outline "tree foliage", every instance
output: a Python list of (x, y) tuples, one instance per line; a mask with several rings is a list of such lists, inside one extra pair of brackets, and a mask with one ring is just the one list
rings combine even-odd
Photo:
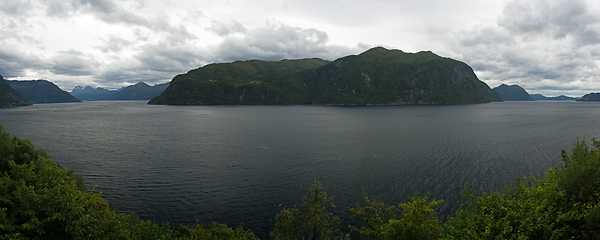
[(325, 191), (325, 186), (316, 180), (315, 183), (308, 191), (301, 204), (302, 212), (296, 207), (282, 210), (276, 217), (275, 229), (270, 233), (271, 239), (333, 239), (338, 237), (339, 229), (339, 217), (334, 215), (331, 211), (335, 208), (333, 201), (333, 197), (329, 197)]
[(473, 193), (464, 192), (461, 206), (453, 217), (444, 226), (448, 239), (565, 239), (569, 238), (578, 239), (596, 239), (600, 234), (600, 155), (599, 150), (600, 142), (593, 138), (590, 143), (584, 139), (577, 139), (571, 149), (571, 153), (562, 152), (563, 163), (547, 171), (544, 178), (538, 180), (532, 177), (528, 179), (518, 179), (516, 183), (505, 186), (502, 191), (494, 191), (477, 196)]
[(214, 224), (207, 227), (200, 224), (191, 227), (183, 226), (176, 230), (171, 229), (168, 224), (159, 225), (151, 221), (141, 221), (134, 214), (117, 214), (109, 208), (109, 204), (103, 200), (99, 193), (87, 193), (82, 178), (73, 171), (66, 171), (52, 161), (45, 151), (36, 149), (30, 141), (12, 137), (0, 126), (0, 239), (160, 239), (257, 239), (252, 232), (241, 227), (232, 229), (223, 224)]
[(353, 214), (352, 217), (362, 220), (368, 226), (362, 226), (358, 228), (355, 226), (349, 226), (352, 230), (358, 232), (363, 239), (436, 239), (440, 237), (442, 233), (442, 228), (440, 227), (438, 218), (434, 212), (434, 208), (444, 202), (441, 200), (428, 202), (428, 196), (422, 197), (417, 193), (411, 198), (411, 202), (399, 204), (400, 209), (393, 206), (387, 207), (381, 202), (369, 199), (363, 191), (362, 197), (365, 207), (357, 203), (355, 207), (348, 210)]

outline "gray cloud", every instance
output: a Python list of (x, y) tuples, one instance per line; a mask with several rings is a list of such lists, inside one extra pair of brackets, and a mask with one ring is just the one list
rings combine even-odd
[(229, 23), (224, 23), (217, 21), (213, 21), (212, 26), (207, 28), (206, 29), (217, 34), (217, 35), (225, 37), (226, 36), (237, 33), (246, 33), (247, 29), (240, 23), (237, 21), (233, 20)]
[(82, 52), (73, 50), (66, 51), (60, 52), (56, 55), (50, 58), (49, 60), (53, 65), (49, 71), (55, 74), (61, 75), (72, 76), (89, 76), (95, 74), (95, 70), (99, 64), (99, 63), (90, 56), (87, 55)]
[(499, 21), (499, 25), (506, 28), (513, 33), (529, 37), (544, 36), (548, 36), (554, 39), (563, 39), (568, 37), (572, 37), (577, 45), (597, 44), (600, 43), (600, 31), (599, 27), (600, 17), (595, 14), (588, 11), (587, 2), (582, 0), (554, 0), (550, 1), (514, 1), (510, 3), (505, 7), (503, 16)]
[(44, 62), (42, 58), (38, 56), (24, 52), (10, 46), (4, 45), (0, 45), (0, 74), (6, 78), (22, 76), (26, 75), (26, 70), (42, 70), (47, 69), (50, 65)]
[(133, 42), (120, 37), (121, 36), (111, 35), (107, 37), (109, 38), (108, 39), (102, 38), (102, 41), (106, 44), (102, 46), (97, 46), (98, 49), (105, 53), (110, 52), (120, 53), (123, 49), (128, 47), (132, 45), (134, 43)]
[(327, 44), (329, 37), (325, 32), (312, 28), (303, 28), (286, 25), (279, 22), (268, 21), (266, 26), (261, 28), (249, 30), (241, 37), (235, 36), (227, 36), (224, 41), (216, 46), (216, 50), (213, 55), (216, 61), (226, 62), (231, 61), (252, 59), (271, 60), (316, 57), (332, 60), (347, 55), (356, 53), (357, 51), (366, 50), (367, 45), (358, 46), (354, 48)]
[(5, 1), (0, 1), (0, 11), (4, 13), (5, 14), (12, 16), (21, 16), (26, 15), (26, 14), (31, 8), (32, 7), (30, 2), (25, 0), (13, 0), (7, 1), (9, 0)]
[[(489, 26), (460, 31), (454, 35), (457, 44), (453, 47), (463, 61), (471, 65), (482, 80), (486, 81), (493, 87), (501, 83), (518, 84), (531, 92), (561, 89), (578, 89), (583, 91), (583, 85), (600, 87), (598, 83), (600, 78), (595, 75), (600, 69), (596, 63), (600, 58), (597, 54), (600, 50), (600, 19), (596, 13), (590, 12), (585, 1), (575, 0), (556, 0), (552, 1), (538, 0), (514, 1), (508, 3), (498, 21), (496, 26)], [(571, 93), (576, 94), (583, 94), (583, 92)]]

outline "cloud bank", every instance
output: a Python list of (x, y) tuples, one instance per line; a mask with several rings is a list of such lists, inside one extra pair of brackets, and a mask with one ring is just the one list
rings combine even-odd
[(335, 2), (289, 0), (284, 2), (272, 0), (257, 2), (240, 1), (132, 0), (15, 0), (0, 2), (0, 74), (9, 79), (49, 79), (65, 90), (69, 90), (78, 85), (86, 85), (115, 88), (141, 81), (154, 84), (168, 81), (177, 75), (210, 63), (253, 59), (274, 60), (317, 57), (330, 60), (364, 51), (371, 47), (381, 46), (409, 51), (430, 50), (439, 54), (461, 60), (473, 67), (480, 79), (494, 87), (503, 83), (520, 85), (532, 93), (540, 93), (551, 96), (562, 94), (577, 96), (600, 90), (600, 19), (600, 5), (590, 0), (551, 0), (489, 1), (459, 0), (451, 2), (438, 0), (418, 1), (407, 0), (397, 1), (376, 0), (368, 3), (351, 0), (341, 6)]

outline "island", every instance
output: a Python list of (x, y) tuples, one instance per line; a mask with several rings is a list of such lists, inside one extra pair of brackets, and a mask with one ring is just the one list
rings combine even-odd
[(504, 101), (535, 101), (523, 88), (517, 85), (511, 85), (501, 84), (501, 85), (493, 89), (495, 91), (499, 94)]
[(494, 101), (502, 101), (500, 95), (483, 82), (478, 79), (471, 67), (464, 63), (453, 59), (441, 57), (429, 51), (414, 53), (406, 53), (400, 50), (390, 50), (380, 47), (376, 47), (360, 54), (343, 57), (331, 62), (317, 58), (292, 60), (270, 61), (252, 60), (210, 64), (177, 76), (172, 81), (163, 93), (149, 101), (149, 104), (166, 105), (261, 104), (310, 104), (333, 105), (402, 105), (486, 103)]

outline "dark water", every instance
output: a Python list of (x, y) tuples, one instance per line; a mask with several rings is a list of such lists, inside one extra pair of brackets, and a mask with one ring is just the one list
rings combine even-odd
[(573, 139), (578, 136), (596, 137), (600, 135), (600, 104), (572, 102), (512, 102), (450, 106), (377, 106), (355, 107), (313, 106), (150, 106), (138, 101), (117, 101), (56, 104), (40, 104), (32, 106), (0, 110), (0, 122), (11, 134), (30, 139), (36, 147), (46, 149), (56, 162), (68, 169), (76, 169), (84, 178), (89, 190), (95, 185), (107, 200), (113, 201), (121, 212), (134, 212), (142, 218), (162, 223), (169, 221), (171, 225), (218, 222), (234, 227), (242, 223), (263, 239), (267, 239), (277, 213), (284, 207), (299, 205), (308, 187), (317, 179), (328, 186), (327, 192), (333, 196), (345, 227), (349, 222), (346, 208), (360, 201), (360, 188), (364, 189), (370, 197), (394, 205), (408, 201), (413, 192), (430, 193), (432, 199), (446, 199), (440, 210), (442, 215), (449, 214), (459, 194), (461, 182), (479, 190), (499, 190), (502, 184), (523, 176), (541, 177), (547, 168), (560, 161), (560, 150), (569, 148)]

